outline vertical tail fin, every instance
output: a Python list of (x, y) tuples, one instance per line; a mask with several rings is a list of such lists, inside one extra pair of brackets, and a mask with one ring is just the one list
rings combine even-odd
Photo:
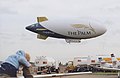
[(103, 59), (101, 58), (103, 57), (99, 57), (98, 60), (100, 63), (101, 63)]
[(116, 66), (117, 62), (117, 60), (114, 54), (111, 54), (111, 60), (114, 68)]
[(41, 22), (49, 20), (46, 18), (48, 17), (37, 17), (37, 22)]
[(100, 66), (102, 66), (103, 67), (106, 63), (101, 56), (100, 58), (99, 56), (98, 60), (100, 64)]

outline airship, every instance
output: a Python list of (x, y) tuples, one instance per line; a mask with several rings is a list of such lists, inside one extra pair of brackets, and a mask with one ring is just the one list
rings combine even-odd
[(75, 18), (71, 18), (67, 19), (69, 18), (59, 19), (49, 19), (46, 17), (37, 17), (37, 23), (35, 23), (26, 27), (26, 29), (32, 32), (37, 33), (37, 38), (40, 39), (46, 40), (49, 36), (50, 37), (61, 39), (66, 39), (64, 40), (68, 43), (80, 43), (81, 41), (81, 39), (88, 39), (97, 37), (103, 35), (107, 30), (104, 25), (99, 22), (92, 19), (87, 19)]

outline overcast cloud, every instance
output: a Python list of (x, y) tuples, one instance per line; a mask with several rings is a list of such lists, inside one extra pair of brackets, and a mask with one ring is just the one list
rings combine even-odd
[[(14, 53), (18, 50), (21, 49), (27, 51), (31, 54), (33, 61), (35, 58), (35, 56), (47, 56), (55, 58), (59, 60), (61, 60), (75, 57), (76, 56), (80, 56), (95, 55), (104, 54), (115, 53), (115, 55), (120, 56), (120, 48), (119, 50), (120, 44), (119, 42), (120, 38), (120, 32), (119, 34), (120, 28), (120, 0), (0, 0), (0, 53), (1, 55), (0, 60), (4, 60), (7, 56)], [(64, 17), (81, 17), (92, 18), (100, 21), (105, 24), (108, 31), (103, 35), (99, 37), (92, 39), (86, 40), (82, 40), (82, 43), (78, 44), (68, 44), (63, 40), (59, 39), (49, 38), (45, 41), (36, 39), (36, 34), (25, 30), (25, 27), (28, 25), (36, 22), (36, 17), (38, 16), (44, 16), (48, 17), (48, 19), (60, 18)]]

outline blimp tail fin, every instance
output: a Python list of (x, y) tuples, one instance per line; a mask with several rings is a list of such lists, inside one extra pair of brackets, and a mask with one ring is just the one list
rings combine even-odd
[(40, 39), (41, 39), (45, 40), (49, 37), (44, 35), (39, 34), (38, 33), (37, 38)]
[(49, 20), (45, 17), (37, 17), (37, 22), (41, 22)]

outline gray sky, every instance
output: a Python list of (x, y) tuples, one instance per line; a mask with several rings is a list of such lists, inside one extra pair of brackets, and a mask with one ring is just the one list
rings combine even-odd
[[(32, 62), (33, 60), (34, 62), (35, 56), (47, 56), (52, 57), (59, 60), (65, 61), (65, 59), (72, 58), (76, 56), (96, 55), (100, 55), (103, 54), (107, 55), (110, 53), (115, 53), (115, 55), (120, 56), (120, 41), (119, 43), (120, 37), (120, 0), (0, 0), (0, 60), (4, 60), (8, 55), (13, 54), (18, 50), (21, 49), (30, 53), (32, 57)], [(86, 17), (95, 19), (101, 21), (101, 23), (105, 24), (107, 29), (107, 32), (103, 35), (99, 37), (92, 39), (86, 40), (82, 40), (82, 43), (78, 44), (75, 43), (71, 44), (67, 44), (64, 40), (52, 38), (49, 38), (45, 41), (36, 39), (36, 34), (28, 31), (25, 28), (26, 26), (36, 22), (36, 17), (38, 16), (45, 16), (49, 19), (52, 19), (62, 17)]]

